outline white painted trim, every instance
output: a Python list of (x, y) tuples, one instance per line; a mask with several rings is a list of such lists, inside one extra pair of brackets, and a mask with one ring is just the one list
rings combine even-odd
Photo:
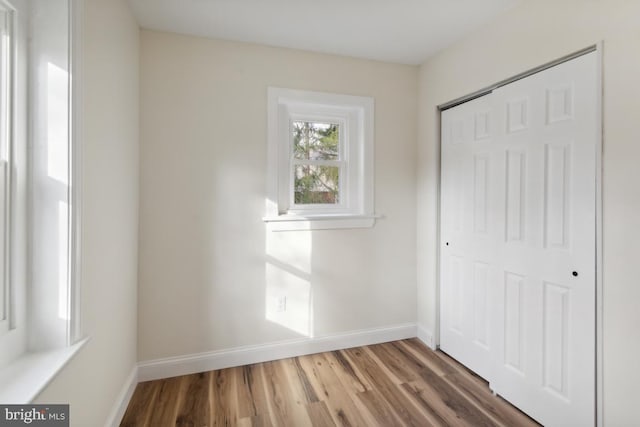
[(604, 365), (603, 361), (604, 347), (603, 341), (604, 333), (603, 320), (604, 316), (603, 297), (603, 223), (603, 152), (604, 130), (603, 101), (604, 97), (603, 88), (604, 84), (603, 75), (604, 64), (603, 60), (604, 50), (604, 42), (600, 41), (596, 46), (597, 82), (598, 87), (597, 106), (599, 119), (596, 144), (596, 278), (596, 350), (596, 425), (600, 427), (604, 426)]
[(430, 331), (418, 324), (417, 329), (417, 338), (430, 348), (436, 352), (437, 348), (434, 338), (434, 334)]
[(123, 386), (105, 423), (105, 427), (118, 427), (120, 424), (128, 406), (132, 396), (138, 383), (138, 367), (136, 364), (132, 369)]
[(267, 225), (269, 231), (288, 231), (311, 230), (334, 229), (357, 228), (371, 228), (375, 223), (376, 219), (381, 218), (381, 215), (307, 215), (303, 216), (287, 214), (274, 217), (264, 217), (263, 220)]
[(84, 113), (83, 76), (83, 55), (84, 11), (84, 0), (71, 0), (69, 7), (70, 31), (69, 42), (70, 68), (71, 72), (70, 91), (69, 150), (69, 189), (70, 207), (69, 230), (69, 299), (68, 303), (70, 318), (67, 333), (67, 341), (69, 345), (74, 343), (83, 338), (81, 312), (81, 302), (82, 230), (82, 152)]
[(441, 285), (442, 273), (441, 269), (442, 243), (442, 217), (441, 213), (442, 205), (442, 109), (437, 109), (437, 139), (438, 137), (437, 152), (436, 205), (436, 247), (435, 254), (436, 258), (435, 269), (435, 311), (434, 315), (435, 319), (434, 326), (435, 326), (434, 343), (434, 349), (439, 349), (441, 333), (440, 334), (441, 316)]
[(354, 331), (314, 338), (290, 340), (258, 345), (240, 347), (210, 352), (144, 361), (138, 363), (138, 381), (146, 381), (225, 368), (269, 361), (298, 356), (393, 341), (417, 337), (417, 325), (413, 323), (408, 323), (394, 326)]
[(0, 301), (0, 318), (4, 314), (4, 319), (0, 319), (0, 336), (8, 333), (14, 325), (12, 319), (13, 306), (12, 301), (12, 261), (11, 250), (14, 237), (13, 227), (15, 222), (14, 205), (17, 199), (14, 189), (14, 172), (17, 166), (15, 154), (17, 150), (16, 143), (18, 113), (17, 102), (17, 53), (16, 10), (7, 2), (0, 0), (0, 6), (3, 10), (3, 21), (8, 20), (3, 23), (3, 29), (8, 35), (10, 42), (7, 63), (9, 69), (8, 76), (8, 92), (2, 95), (7, 97), (7, 124), (8, 128), (6, 169), (6, 178), (3, 190), (6, 196), (2, 209), (4, 209), (4, 221), (0, 226), (3, 230), (4, 238), (2, 243), (4, 256), (2, 261), (5, 267), (0, 282), (0, 291), (3, 295)]
[(73, 345), (50, 351), (34, 353), (25, 353), (9, 365), (0, 369), (0, 382), (2, 386), (0, 390), (0, 401), (4, 404), (27, 404), (32, 402), (89, 340), (89, 337)]

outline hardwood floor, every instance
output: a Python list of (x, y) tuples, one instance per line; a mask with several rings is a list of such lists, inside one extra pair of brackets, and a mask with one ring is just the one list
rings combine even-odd
[(137, 387), (120, 426), (296, 426), (537, 426), (535, 422), (502, 399), (491, 394), (486, 382), (441, 352), (433, 352), (416, 339), (388, 343), (287, 359), (141, 383)]

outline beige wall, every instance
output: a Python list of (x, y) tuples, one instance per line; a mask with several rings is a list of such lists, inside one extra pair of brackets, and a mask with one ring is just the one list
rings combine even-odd
[(436, 326), (436, 231), (438, 168), (438, 117), (436, 106), (531, 68), (603, 40), (604, 44), (604, 158), (603, 169), (604, 245), (604, 416), (606, 426), (637, 425), (637, 404), (640, 400), (640, 375), (634, 367), (640, 358), (640, 334), (636, 331), (640, 321), (640, 290), (636, 268), (640, 245), (640, 188), (638, 184), (638, 160), (640, 156), (640, 129), (637, 125), (640, 108), (640, 24), (640, 2), (634, 1), (528, 1), (426, 62), (420, 69), (418, 200), (418, 316), (420, 325), (433, 332)]
[(103, 426), (136, 363), (136, 310), (138, 195), (138, 61), (139, 31), (125, 0), (85, 0), (83, 52), (84, 58), (84, 101), (82, 151), (83, 216), (82, 221), (82, 311), (83, 331), (92, 339), (39, 396), (36, 402), (51, 403), (70, 403), (72, 426)]
[[(397, 65), (246, 44), (203, 39), (142, 30), (141, 43), (141, 177), (139, 301), (139, 360), (145, 360), (252, 345), (311, 335), (320, 336), (354, 330), (415, 322), (415, 165), (417, 121), (417, 67)], [(375, 97), (375, 210), (386, 217), (369, 229), (268, 233), (262, 219), (265, 214), (266, 182), (266, 87), (271, 86)], [(280, 292), (287, 293), (287, 315), (274, 316), (270, 296)]]

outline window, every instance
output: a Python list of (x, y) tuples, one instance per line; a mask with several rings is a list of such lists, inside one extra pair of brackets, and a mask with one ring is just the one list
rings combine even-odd
[[(78, 293), (79, 253), (78, 246), (80, 186), (78, 182), (77, 130), (82, 121), (73, 107), (80, 95), (71, 88), (71, 76), (81, 60), (71, 55), (71, 49), (77, 52), (79, 33), (70, 33), (71, 18), (77, 16), (78, 3), (65, 0), (0, 0), (0, 379), (0, 401), (7, 403), (24, 403), (30, 401), (65, 363), (87, 340), (80, 340)], [(74, 87), (81, 87), (79, 76), (75, 74), (73, 80)], [(70, 120), (73, 112), (78, 120)]]
[(291, 135), (292, 140), (291, 149), (291, 169), (293, 184), (291, 206), (296, 209), (316, 209), (340, 206), (343, 199), (344, 192), (341, 187), (346, 166), (345, 157), (343, 152), (344, 142), (340, 138), (344, 131), (344, 125), (340, 123), (332, 123), (329, 119), (322, 123), (311, 118), (300, 118), (291, 122)]
[(275, 88), (268, 88), (268, 193), (266, 221), (273, 230), (368, 227), (374, 225), (375, 217), (373, 207), (373, 106), (373, 98)]
[(13, 71), (14, 67), (13, 42), (13, 11), (5, 4), (0, 1), (0, 334), (8, 332), (10, 325), (10, 296), (9, 265), (10, 243), (9, 238), (10, 234), (11, 198), (11, 178), (12, 164), (10, 156), (13, 138)]

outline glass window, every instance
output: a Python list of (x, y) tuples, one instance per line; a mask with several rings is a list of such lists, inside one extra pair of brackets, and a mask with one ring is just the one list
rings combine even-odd
[[(268, 172), (269, 192), (266, 222), (280, 222), (279, 229), (291, 229), (283, 222), (304, 220), (310, 228), (339, 228), (372, 226), (374, 222), (373, 201), (373, 98), (275, 88), (269, 88), (268, 105), (269, 157)], [(332, 220), (343, 221), (340, 225)]]
[(340, 125), (335, 123), (326, 123), (318, 121), (300, 120), (293, 120), (292, 125), (292, 159), (291, 166), (293, 174), (292, 187), (293, 205), (335, 205), (340, 203), (340, 183), (341, 169), (347, 168), (345, 162), (341, 159), (340, 152), (341, 145), (340, 140)]
[(13, 12), (0, 2), (0, 333), (8, 331), (9, 327), (9, 271), (8, 271), (10, 247), (9, 237), (10, 215), (11, 210), (10, 203), (10, 186), (11, 169), (10, 158), (13, 128), (12, 123), (13, 112), (12, 87), (13, 54), (12, 50), (13, 32)]

